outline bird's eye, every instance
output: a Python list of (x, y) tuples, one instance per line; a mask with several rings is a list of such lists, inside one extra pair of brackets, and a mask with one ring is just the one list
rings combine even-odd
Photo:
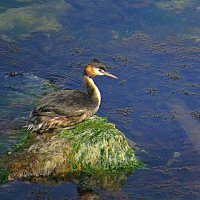
[(106, 71), (106, 68), (103, 66), (102, 65), (99, 69), (99, 71)]

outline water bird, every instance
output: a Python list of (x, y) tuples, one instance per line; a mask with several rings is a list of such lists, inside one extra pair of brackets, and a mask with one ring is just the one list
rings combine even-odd
[(71, 128), (75, 125), (87, 119), (92, 116), (98, 111), (101, 101), (101, 96), (100, 92), (98, 88), (95, 84), (93, 80), (94, 76), (107, 76), (113, 78), (117, 78), (117, 77), (106, 71), (106, 66), (96, 59), (94, 58), (92, 62), (85, 66), (83, 74), (83, 83), (86, 89), (86, 92), (81, 91), (77, 90), (65, 90), (51, 93), (42, 98), (39, 103), (37, 107), (30, 113), (29, 120), (28, 130), (32, 132), (42, 133), (54, 130), (60, 128)]

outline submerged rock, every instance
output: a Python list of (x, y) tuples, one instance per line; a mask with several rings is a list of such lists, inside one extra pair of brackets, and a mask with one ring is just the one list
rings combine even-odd
[(157, 7), (163, 10), (166, 10), (178, 12), (182, 12), (187, 8), (189, 8), (193, 6), (194, 2), (194, 0), (171, 0), (167, 1), (156, 1), (155, 3), (156, 7)]
[(64, 0), (60, 0), (56, 1), (52, 1), (44, 3), (33, 3), (32, 5), (24, 7), (15, 8), (11, 8), (4, 12), (5, 13), (0, 14), (0, 31), (12, 31), (16, 33), (17, 32), (21, 34), (34, 32), (43, 31), (41, 32), (52, 31), (50, 30), (56, 31), (61, 28), (61, 25), (58, 20), (60, 16), (64, 14), (69, 10), (70, 6), (71, 5), (67, 4)]
[(118, 172), (129, 173), (140, 166), (142, 164), (136, 160), (133, 149), (129, 146), (123, 133), (116, 129), (114, 124), (108, 123), (106, 119), (94, 116), (83, 123), (78, 124), (75, 128), (68, 130), (64, 129), (52, 134), (48, 133), (45, 133), (41, 135), (35, 134), (31, 134), (27, 135), (25, 140), (20, 144), (7, 156), (2, 159), (1, 165), (5, 169), (9, 171), (9, 179), (19, 179), (23, 178), (51, 176), (56, 177), (65, 177), (70, 174), (73, 173), (81, 172), (89, 174), (99, 173), (116, 173)]

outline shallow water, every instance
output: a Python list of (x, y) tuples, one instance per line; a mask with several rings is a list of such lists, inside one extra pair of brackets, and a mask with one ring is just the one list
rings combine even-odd
[[(103, 199), (200, 199), (200, 140), (199, 136), (200, 116), (199, 96), (200, 92), (200, 58), (200, 30), (199, 25), (200, 5), (198, 0), (168, 1), (139, 0), (133, 1), (70, 1), (58, 0), (54, 1), (46, 0), (10, 0), (0, 4), (0, 89), (1, 93), (0, 100), (0, 154), (5, 153), (20, 138), (13, 132), (25, 124), (29, 113), (36, 103), (37, 99), (51, 91), (51, 88), (46, 89), (45, 85), (51, 83), (62, 89), (83, 89), (81, 84), (82, 68), (95, 57), (109, 66), (108, 70), (119, 77), (118, 81), (102, 77), (94, 79), (102, 92), (102, 103), (98, 115), (108, 117), (109, 121), (115, 123), (118, 129), (125, 133), (128, 138), (136, 143), (138, 159), (145, 163), (147, 169), (137, 171), (131, 175), (121, 187), (114, 191), (98, 188), (93, 191), (83, 191), (76, 184), (59, 182), (55, 185), (40, 184), (17, 181), (0, 186), (1, 199), (78, 199), (83, 195), (86, 199), (90, 196)], [(18, 72), (14, 74), (9, 72)]]

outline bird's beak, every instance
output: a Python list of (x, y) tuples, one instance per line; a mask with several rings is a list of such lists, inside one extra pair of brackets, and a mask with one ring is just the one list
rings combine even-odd
[(112, 74), (108, 72), (105, 72), (104, 70), (104, 75), (105, 75), (112, 78), (118, 79), (118, 77), (117, 77)]

